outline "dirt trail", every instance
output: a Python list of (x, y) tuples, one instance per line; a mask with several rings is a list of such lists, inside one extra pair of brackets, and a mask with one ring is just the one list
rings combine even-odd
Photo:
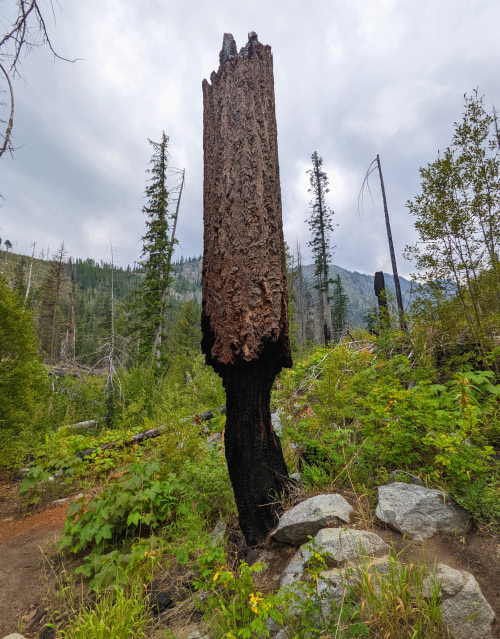
[(14, 632), (20, 628), (21, 617), (39, 606), (47, 592), (47, 583), (44, 577), (44, 556), (51, 553), (62, 530), (68, 507), (68, 503), (53, 506), (35, 514), (24, 517), (19, 513), (17, 487), (10, 483), (0, 481), (0, 636)]

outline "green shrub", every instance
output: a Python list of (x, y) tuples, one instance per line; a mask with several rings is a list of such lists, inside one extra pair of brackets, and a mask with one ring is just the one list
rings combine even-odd
[(23, 459), (29, 451), (37, 430), (41, 426), (42, 410), (49, 390), (47, 374), (38, 356), (38, 347), (30, 312), (23, 308), (18, 297), (7, 285), (0, 276), (0, 444), (2, 451), (1, 467), (11, 468), (23, 463)]
[(282, 387), (276, 397), (288, 411), (286, 434), (298, 445), (304, 465), (303, 474), (307, 483), (319, 487), (333, 481), (370, 486), (388, 481), (390, 471), (400, 470), (413, 472), (432, 484), (446, 488), (457, 500), (470, 508), (478, 521), (491, 522), (497, 513), (493, 486), (495, 471), (493, 442), (498, 439), (498, 396), (500, 387), (495, 385), (491, 371), (466, 371), (457, 373), (445, 383), (435, 383), (436, 371), (428, 368), (417, 368), (408, 356), (399, 354), (387, 360), (368, 350), (352, 351), (343, 345), (329, 350), (319, 349), (305, 363), (281, 375)]

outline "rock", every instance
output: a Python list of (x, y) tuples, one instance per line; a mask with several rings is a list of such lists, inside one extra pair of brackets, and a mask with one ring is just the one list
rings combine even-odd
[(210, 639), (209, 635), (205, 633), (196, 630), (192, 632), (187, 636), (187, 639)]
[(333, 561), (337, 563), (341, 563), (349, 560), (353, 561), (369, 556), (377, 556), (389, 552), (389, 547), (379, 536), (372, 532), (345, 528), (327, 528), (319, 531), (314, 540), (316, 546), (320, 552), (328, 553)]
[(223, 543), (227, 527), (225, 522), (221, 519), (219, 519), (214, 528), (210, 534), (211, 540), (213, 545), (219, 545)]
[(423, 585), (425, 595), (430, 596), (434, 583), (437, 581), (441, 588), (442, 603), (441, 608), (443, 619), (454, 639), (492, 639), (493, 635), (491, 627), (495, 617), (493, 610), (485, 598), (476, 580), (472, 574), (463, 570), (457, 570), (440, 563), (437, 567), (436, 574), (426, 578)]
[(331, 613), (333, 601), (339, 602), (343, 599), (345, 591), (349, 584), (349, 580), (345, 573), (344, 569), (334, 568), (327, 571), (321, 572), (316, 585), (316, 590), (320, 603), (322, 616), (326, 619)]
[(302, 477), (300, 472), (294, 472), (289, 475), (289, 478), (298, 484), (301, 484), (302, 482)]
[(341, 564), (347, 561), (356, 561), (365, 557), (383, 555), (389, 551), (389, 546), (377, 535), (371, 532), (345, 528), (326, 528), (319, 531), (313, 541), (313, 546), (309, 543), (305, 544), (298, 550), (285, 569), (280, 582), (281, 587), (289, 585), (302, 578), (306, 564), (312, 554), (312, 546), (320, 553), (328, 553), (327, 563)]
[(24, 636), (16, 632), (17, 633), (12, 633), (5, 636), (1, 639), (26, 639)]
[(273, 412), (271, 415), (271, 421), (273, 429), (275, 433), (278, 437), (281, 437), (283, 428), (280, 417), (279, 412)]
[(276, 541), (293, 545), (299, 545), (307, 541), (308, 536), (313, 536), (320, 530), (331, 524), (338, 524), (342, 522), (349, 523), (353, 508), (340, 494), (323, 494), (305, 500), (284, 513), (272, 535)]
[(438, 490), (426, 488), (418, 485), (395, 482), (378, 488), (379, 501), (376, 510), (376, 516), (381, 520), (400, 532), (405, 533), (420, 541), (428, 538), (439, 532), (461, 535), (467, 532), (470, 526), (471, 519), (467, 512), (449, 500), (446, 494)]

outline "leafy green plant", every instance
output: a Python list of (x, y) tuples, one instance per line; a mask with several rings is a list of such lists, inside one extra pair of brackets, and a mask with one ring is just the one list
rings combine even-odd
[(141, 534), (141, 528), (153, 529), (164, 524), (175, 516), (176, 510), (181, 504), (185, 489), (176, 477), (172, 475), (160, 479), (160, 463), (156, 461), (142, 463), (135, 463), (128, 467), (119, 481), (110, 484), (98, 497), (87, 503), (83, 500), (74, 503), (70, 508), (60, 548), (76, 553), (92, 548), (102, 550), (125, 536), (134, 537)]
[(208, 593), (202, 604), (209, 627), (222, 639), (262, 639), (272, 636), (267, 621), (270, 617), (278, 622), (282, 622), (283, 618), (280, 612), (272, 606), (271, 600), (263, 596), (261, 592), (256, 590), (254, 576), (265, 568), (264, 564), (258, 562), (250, 566), (246, 562), (241, 562), (237, 570), (233, 571), (226, 566), (220, 566), (214, 571), (209, 571), (208, 575), (202, 571), (201, 577), (206, 576), (195, 584)]

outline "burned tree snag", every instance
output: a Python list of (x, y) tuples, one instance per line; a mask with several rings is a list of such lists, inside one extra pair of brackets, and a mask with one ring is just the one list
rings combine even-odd
[(384, 272), (380, 271), (375, 273), (374, 280), (374, 291), (377, 298), (378, 304), (379, 325), (380, 329), (385, 329), (389, 327), (390, 323), (390, 318), (388, 309), (387, 296), (385, 286)]
[(238, 509), (240, 525), (249, 546), (258, 543), (275, 524), (279, 513), (279, 500), (288, 483), (288, 475), (279, 440), (272, 429), (270, 411), (270, 394), (273, 381), (281, 368), (291, 366), (287, 313), (287, 291), (274, 96), (273, 68), (271, 48), (258, 42), (257, 35), (252, 32), (246, 45), (238, 54), (233, 36), (224, 34), (219, 70), (211, 74), (210, 83), (203, 80), (204, 120), (204, 247), (203, 270), (202, 347), (206, 360), (222, 378), (227, 398), (227, 416), (225, 438), (226, 459)]

